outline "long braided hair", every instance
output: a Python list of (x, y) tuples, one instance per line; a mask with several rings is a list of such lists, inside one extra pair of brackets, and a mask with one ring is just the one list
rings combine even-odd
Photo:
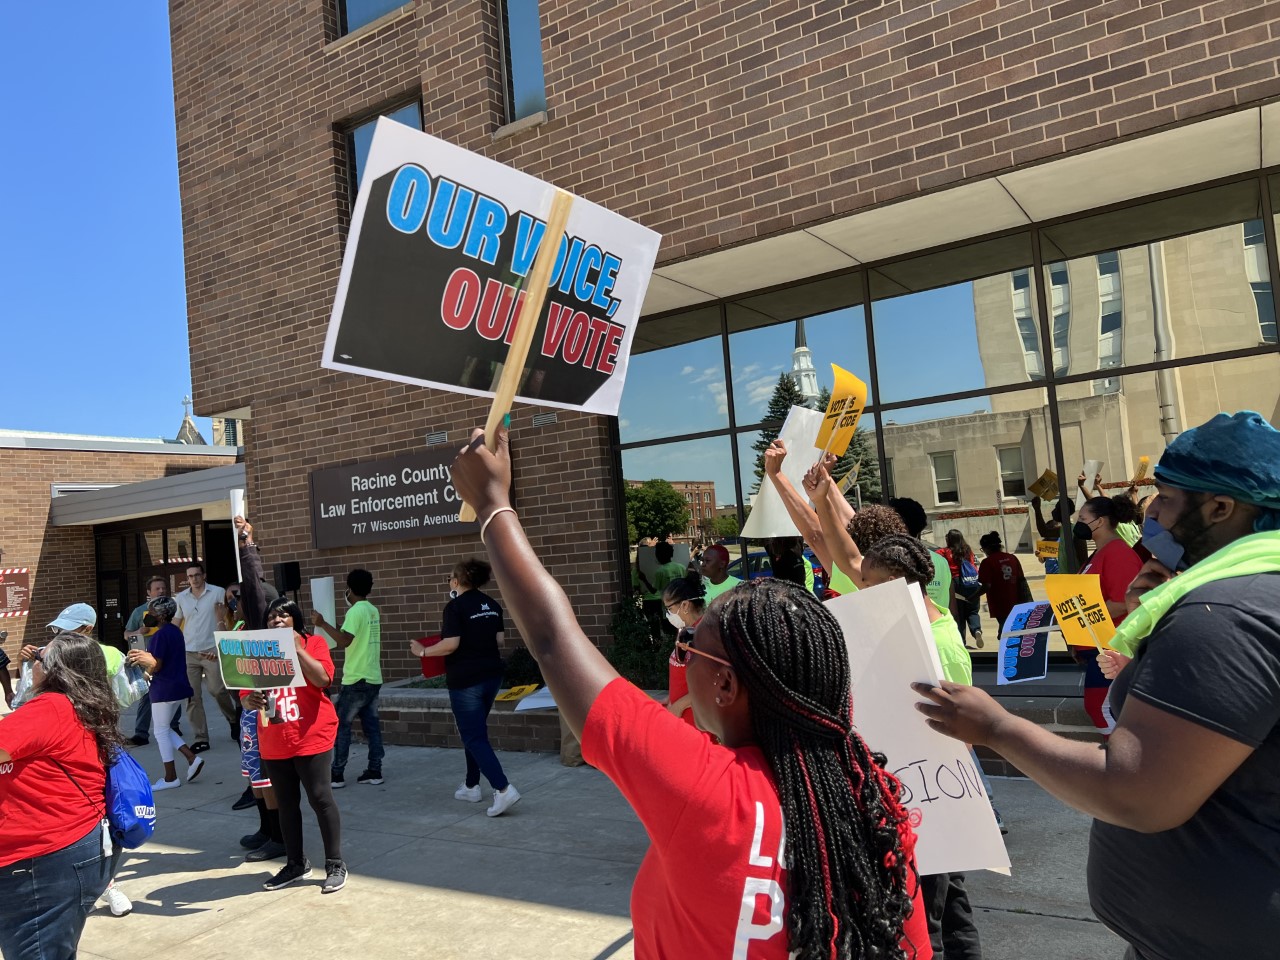
[(759, 578), (740, 585), (710, 607), (730, 661), (747, 689), (754, 735), (774, 774), (786, 826), (786, 864), (790, 905), (787, 919), (789, 946), (798, 960), (901, 959), (904, 922), (913, 907), (907, 884), (914, 842), (897, 779), (884, 770), (885, 757), (873, 753), (853, 728), (850, 675), (846, 648), (839, 623), (806, 589), (776, 578)]

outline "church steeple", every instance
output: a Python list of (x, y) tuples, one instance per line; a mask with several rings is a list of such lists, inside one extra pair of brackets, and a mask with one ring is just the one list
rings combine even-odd
[(795, 345), (792, 357), (793, 364), (790, 373), (807, 407), (816, 407), (819, 396), (818, 384), (810, 350), (807, 345), (803, 318), (796, 321)]

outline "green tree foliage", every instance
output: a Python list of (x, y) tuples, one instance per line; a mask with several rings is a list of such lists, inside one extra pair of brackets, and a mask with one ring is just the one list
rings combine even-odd
[[(879, 502), (882, 496), (882, 489), (877, 450), (873, 433), (864, 429), (861, 420), (846, 452), (839, 460), (832, 472), (834, 479), (839, 480), (845, 476), (861, 461), (857, 484), (860, 488), (863, 502)], [(825, 411), (830, 401), (830, 390), (823, 385), (819, 399), (819, 409)], [(857, 504), (857, 494), (851, 486), (845, 497), (852, 503)]]
[(713, 517), (709, 524), (711, 536), (717, 540), (737, 537), (740, 532), (739, 524), (736, 516)]
[(757, 493), (764, 476), (764, 453), (779, 434), (783, 424), (792, 406), (805, 406), (804, 398), (795, 381), (789, 374), (784, 372), (779, 375), (779, 379), (768, 405), (760, 438), (751, 447), (757, 453), (754, 470), (755, 482), (752, 488), (752, 494)]
[(633, 543), (641, 536), (665, 537), (668, 533), (681, 534), (687, 529), (690, 515), (685, 499), (667, 480), (652, 479), (626, 489), (626, 503), (629, 540)]

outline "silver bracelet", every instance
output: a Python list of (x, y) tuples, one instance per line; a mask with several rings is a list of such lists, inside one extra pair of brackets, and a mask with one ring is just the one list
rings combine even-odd
[(482, 524), (478, 533), (483, 545), (485, 541), (485, 534), (489, 525), (495, 517), (503, 513), (510, 513), (518, 519), (514, 507), (506, 506), (497, 509), (490, 514)]

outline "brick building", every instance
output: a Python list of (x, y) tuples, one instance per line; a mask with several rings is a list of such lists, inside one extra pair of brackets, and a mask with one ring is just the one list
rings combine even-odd
[(244, 484), (236, 448), (185, 444), (172, 441), (87, 436), (0, 430), (0, 473), (5, 481), (0, 491), (0, 569), (26, 571), (9, 579), (26, 585), (12, 591), (0, 590), (0, 604), (12, 596), (13, 609), (0, 609), (0, 627), (9, 633), (3, 647), (14, 659), (23, 642), (47, 636), (45, 625), (71, 602), (88, 601), (98, 611), (100, 639), (120, 642), (125, 620), (143, 595), (146, 577), (166, 575), (172, 592), (184, 587), (186, 563), (195, 556), (208, 562), (211, 582), (222, 583), (216, 576), (235, 578), (227, 490)]
[[(751, 490), (751, 452), (773, 384), (789, 367), (800, 318), (821, 386), (830, 360), (861, 373), (871, 388), (865, 424), (876, 433), (882, 476), (892, 480), (880, 422), (919, 423), (992, 409), (1043, 409), (1045, 458), (1067, 477), (1058, 397), (1075, 383), (1212, 364), (1227, 379), (1241, 362), (1260, 380), (1255, 406), (1275, 418), (1280, 365), (1274, 334), (1239, 343), (1187, 336), (1162, 357), (1124, 355), (1119, 366), (1059, 370), (1042, 358), (1052, 339), (1053, 264), (1255, 221), (1261, 223), (1267, 290), (1277, 267), (1272, 177), (1280, 164), (1280, 8), (1247, 0), (970, 0), (774, 2), (666, 0), (609, 5), (511, 0), (351, 4), (351, 0), (304, 0), (291, 6), (170, 0), (173, 62), (193, 376), (199, 413), (244, 422), (247, 483), (267, 559), (298, 559), (305, 578), (370, 567), (391, 651), (438, 620), (451, 563), (482, 548), (473, 534), (319, 550), (311, 533), (309, 476), (313, 469), (394, 458), (436, 443), (455, 446), (485, 414), (487, 401), (323, 370), (319, 365), (369, 122), (383, 113), (562, 186), (664, 234), (619, 418), (513, 412), (521, 515), (537, 549), (567, 590), (590, 637), (603, 641), (624, 574), (623, 478), (700, 476), (741, 506)], [(974, 281), (1026, 271), (1031, 347), (1041, 362), (984, 368), (974, 317)], [(538, 17), (540, 31), (506, 25), (536, 6)], [(993, 451), (988, 465), (993, 489), (1001, 468)], [(405, 655), (390, 675), (412, 671)]]

